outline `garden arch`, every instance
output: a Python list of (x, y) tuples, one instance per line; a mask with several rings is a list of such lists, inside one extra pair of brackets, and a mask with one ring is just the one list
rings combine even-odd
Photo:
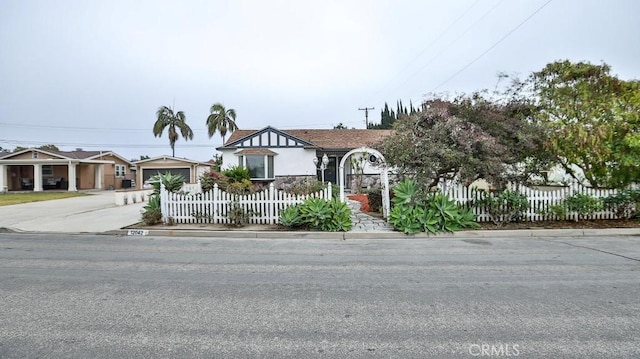
[(376, 162), (379, 169), (380, 167), (380, 172), (382, 187), (382, 195), (383, 217), (387, 219), (390, 208), (389, 185), (388, 170), (384, 156), (378, 151), (374, 149), (366, 147), (359, 147), (361, 148), (354, 149), (346, 153), (342, 158), (340, 162), (339, 169), (340, 201), (345, 202), (345, 182), (344, 169), (345, 163), (350, 156), (357, 153), (373, 155), (376, 157), (377, 161), (368, 161), (371, 162)]

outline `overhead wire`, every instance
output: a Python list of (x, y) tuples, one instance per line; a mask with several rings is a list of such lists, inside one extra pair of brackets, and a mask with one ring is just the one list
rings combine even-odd
[(453, 74), (444, 81), (439, 84), (430, 91), (428, 92), (433, 92), (441, 87), (450, 81), (472, 65), (493, 49), (513, 33), (532, 18), (537, 14), (553, 0), (549, 0), (539, 7), (522, 21), (503, 36), (497, 41), (475, 58)]
[[(480, 0), (476, 0), (469, 6), (451, 23), (441, 32), (415, 56), (399, 71), (388, 81), (380, 88), (383, 90), (389, 85), (398, 77), (403, 73), (418, 59), (428, 50), (430, 49), (462, 19)], [(368, 102), (376, 93), (368, 97), (370, 98), (364, 102)]]

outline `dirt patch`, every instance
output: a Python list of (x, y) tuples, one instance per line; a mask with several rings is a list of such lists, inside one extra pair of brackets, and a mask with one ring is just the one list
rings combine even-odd
[(526, 229), (595, 229), (618, 228), (640, 228), (640, 221), (636, 220), (585, 220), (581, 221), (548, 221), (526, 222), (516, 222), (508, 223), (502, 226), (498, 226), (491, 222), (487, 223), (480, 223), (481, 230), (503, 230)]

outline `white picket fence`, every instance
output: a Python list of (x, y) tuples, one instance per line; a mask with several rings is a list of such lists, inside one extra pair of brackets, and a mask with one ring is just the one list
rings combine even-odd
[(270, 184), (268, 189), (248, 195), (233, 195), (219, 189), (216, 183), (213, 189), (207, 192), (202, 192), (197, 188), (188, 188), (180, 193), (171, 193), (161, 186), (161, 209), (164, 223), (171, 221), (181, 224), (201, 224), (205, 223), (220, 224), (231, 224), (228, 214), (232, 205), (236, 205), (251, 214), (249, 224), (274, 224), (278, 223), (280, 211), (294, 204), (299, 203), (310, 197), (331, 199), (332, 195), (331, 184), (329, 183), (328, 187), (321, 191), (307, 195), (294, 195), (275, 189), (274, 185)]
[[(523, 214), (523, 221), (556, 220), (560, 218), (553, 218), (544, 214), (551, 205), (561, 205), (564, 199), (577, 193), (580, 193), (592, 196), (596, 198), (605, 198), (618, 192), (612, 189), (596, 189), (583, 186), (577, 183), (575, 183), (569, 186), (556, 188), (538, 189), (529, 188), (521, 185), (509, 184), (508, 189), (513, 190), (525, 195), (528, 199), (529, 203), (529, 208), (527, 212)], [(466, 204), (470, 201), (479, 199), (480, 193), (472, 188), (461, 185), (453, 185), (442, 189), (448, 196), (460, 204)], [(603, 210), (590, 215), (585, 219), (617, 219), (615, 213), (607, 210)], [(477, 216), (477, 222), (491, 222), (490, 216), (481, 208), (475, 207), (474, 211)], [(567, 213), (567, 219), (578, 219), (577, 213)]]

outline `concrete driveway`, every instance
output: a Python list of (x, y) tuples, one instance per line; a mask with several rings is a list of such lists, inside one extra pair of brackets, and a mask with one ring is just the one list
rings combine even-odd
[(115, 191), (102, 191), (98, 192), (91, 192), (89, 196), (76, 197), (72, 198), (5, 206), (0, 206), (0, 227), (18, 231), (39, 232), (79, 233), (81, 232), (96, 233), (119, 229), (136, 223), (141, 220), (141, 213), (144, 203), (138, 203), (122, 206), (115, 206)]

